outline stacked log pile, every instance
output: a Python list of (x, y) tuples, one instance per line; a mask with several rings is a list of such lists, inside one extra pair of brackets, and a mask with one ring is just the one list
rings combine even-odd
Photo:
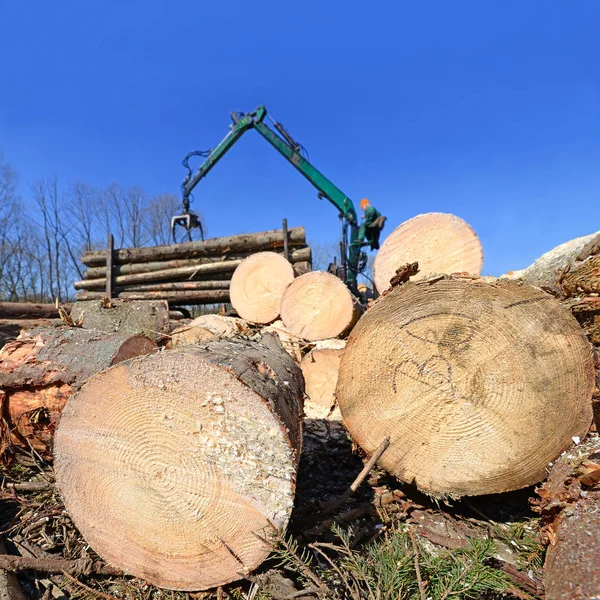
[[(163, 299), (174, 305), (229, 303), (229, 290), (232, 274), (245, 258), (255, 253), (270, 250), (283, 255), (287, 250), (287, 256), (296, 273), (303, 273), (311, 270), (311, 250), (306, 244), (305, 228), (299, 227), (287, 231), (277, 230), (208, 239), (209, 240), (161, 246), (113, 250), (112, 284), (114, 298), (134, 300)], [(107, 250), (85, 252), (81, 261), (88, 267), (82, 280), (74, 283), (78, 300), (94, 300), (104, 297), (107, 283)]]

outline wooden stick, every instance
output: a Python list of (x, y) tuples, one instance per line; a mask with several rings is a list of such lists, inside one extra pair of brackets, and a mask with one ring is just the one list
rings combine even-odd
[(93, 562), (87, 559), (72, 560), (60, 558), (32, 558), (19, 556), (0, 554), (0, 570), (12, 572), (17, 572), (30, 570), (48, 573), (59, 573), (63, 571), (75, 575), (94, 573), (99, 575), (116, 576), (123, 575), (122, 571), (99, 562)]
[(414, 552), (414, 561), (415, 571), (420, 593), (421, 600), (427, 600), (427, 596), (425, 590), (421, 574), (419, 560), (419, 556), (418, 547), (416, 541), (414, 537), (414, 533), (409, 529), (408, 533), (411, 540)]
[(106, 295), (110, 300), (113, 296), (113, 287), (114, 275), (113, 268), (114, 246), (114, 239), (112, 233), (109, 233), (108, 238), (108, 242), (106, 256)]

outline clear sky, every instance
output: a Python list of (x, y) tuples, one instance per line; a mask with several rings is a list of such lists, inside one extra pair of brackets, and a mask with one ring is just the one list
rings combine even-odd
[[(0, 3), (0, 149), (19, 172), (24, 198), (33, 179), (55, 173), (64, 184), (80, 179), (94, 185), (140, 185), (150, 194), (177, 192), (185, 172), (179, 163), (189, 150), (213, 148), (228, 131), (230, 110), (249, 112), (262, 103), (308, 149), (312, 163), (356, 202), (365, 196), (388, 217), (386, 234), (407, 218), (429, 211), (451, 212), (467, 220), (481, 237), (485, 256), (484, 273), (496, 274), (523, 267), (556, 244), (600, 229), (600, 3), (596, 0), (373, 2), (317, 0), (214, 1), (5, 1)], [(314, 189), (255, 132), (248, 132), (196, 190), (194, 207), (203, 213), (211, 236), (276, 228), (286, 216), (291, 225), (305, 225), (311, 241), (336, 241), (338, 233), (337, 210), (317, 197)]]

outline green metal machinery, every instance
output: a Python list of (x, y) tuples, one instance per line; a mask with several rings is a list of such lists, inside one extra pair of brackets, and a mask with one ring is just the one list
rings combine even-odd
[[(353, 203), (348, 196), (316, 169), (303, 155), (303, 147), (295, 141), (281, 124), (272, 120), (264, 106), (260, 106), (252, 113), (231, 113), (233, 123), (228, 134), (215, 148), (209, 151), (195, 151), (188, 154), (182, 164), (188, 169), (188, 173), (182, 185), (183, 213), (172, 218), (171, 227), (174, 240), (177, 225), (184, 228), (188, 239), (192, 239), (192, 230), (197, 228), (202, 236), (201, 224), (197, 215), (190, 210), (190, 193), (246, 131), (253, 129), (259, 133), (303, 175), (318, 191), (318, 197), (327, 199), (338, 209), (342, 228), (340, 247), (341, 252), (341, 265), (338, 273), (353, 290), (356, 286), (357, 275), (366, 267), (366, 255), (361, 249), (364, 245), (369, 245), (359, 233), (357, 214)], [(188, 162), (192, 156), (200, 156), (206, 159), (193, 174)], [(273, 123), (276, 131), (272, 130), (264, 121), (268, 117)]]

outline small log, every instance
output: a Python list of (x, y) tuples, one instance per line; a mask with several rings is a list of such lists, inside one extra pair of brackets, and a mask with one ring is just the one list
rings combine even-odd
[(230, 280), (210, 280), (206, 281), (193, 281), (173, 282), (151, 283), (136, 285), (131, 285), (116, 287), (114, 292), (119, 293), (157, 291), (186, 291), (209, 290), (227, 290), (230, 286)]
[(172, 347), (183, 345), (195, 344), (201, 342), (221, 338), (229, 338), (234, 337), (248, 331), (248, 324), (241, 319), (212, 314), (207, 314), (196, 318), (189, 323), (174, 330), (171, 334), (171, 339), (168, 345)]
[(241, 318), (254, 323), (267, 324), (276, 320), (279, 316), (282, 296), (286, 288), (294, 279), (294, 271), (292, 265), (281, 255), (270, 252), (262, 252), (251, 255), (238, 266), (233, 274), (230, 286), (230, 292), (231, 304)]
[(170, 329), (168, 304), (164, 300), (146, 301), (113, 300), (109, 302), (103, 301), (77, 301), (73, 306), (70, 317), (75, 321), (81, 321), (83, 329), (92, 329), (109, 333), (118, 332), (129, 334), (139, 334), (144, 335), (156, 341), (160, 340), (169, 333)]
[(312, 271), (312, 263), (309, 261), (300, 261), (302, 262), (297, 262), (293, 264), (294, 272), (296, 276), (299, 276)]
[[(154, 301), (161, 300), (182, 305), (196, 305), (225, 303), (229, 302), (229, 290), (200, 290), (200, 291), (146, 292), (122, 292), (117, 295), (119, 300), (132, 301)], [(95, 300), (100, 299), (104, 295), (93, 292), (78, 292), (76, 296), (78, 302), (82, 301)]]
[(67, 399), (87, 378), (101, 370), (126, 359), (151, 352), (157, 348), (154, 342), (143, 336), (118, 333), (107, 334), (92, 330), (64, 327), (47, 327), (24, 332), (19, 339), (8, 343), (0, 352), (0, 403), (2, 407), (2, 416), (11, 431), (13, 443), (26, 446), (30, 443), (38, 451), (47, 453), (51, 447), (52, 434)]
[[(5, 319), (30, 319), (57, 318), (59, 315), (58, 310), (55, 304), (28, 303), (26, 302), (0, 302), (0, 318)], [(62, 304), (60, 305), (67, 313), (71, 309), (71, 304)]]
[[(114, 266), (115, 275), (124, 275), (164, 270), (188, 266), (196, 266), (216, 262), (221, 262), (227, 260), (241, 260), (248, 257), (249, 253), (223, 253), (216, 256), (208, 256), (203, 258), (193, 259), (177, 259), (169, 261), (164, 261), (144, 263), (134, 263), (118, 265)], [(290, 253), (289, 262), (294, 263), (311, 263), (312, 259), (311, 247), (293, 249)], [(84, 279), (97, 279), (106, 277), (106, 267), (91, 267), (86, 270), (84, 274)]]
[(335, 405), (336, 400), (335, 395), (341, 358), (344, 351), (345, 344), (344, 340), (336, 340), (332, 347), (315, 347), (302, 359), (300, 366), (304, 376), (307, 395), (311, 403), (328, 411)]
[(108, 563), (161, 588), (194, 591), (217, 587), (245, 576), (267, 557), (273, 546), (271, 533), (286, 526), (293, 506), (295, 481), (301, 446), (303, 381), (300, 370), (273, 336), (263, 336), (261, 343), (244, 340), (220, 340), (164, 351), (117, 365), (91, 378), (65, 408), (55, 437), (55, 468), (57, 484), (69, 515), (90, 546)]
[(392, 443), (381, 460), (381, 466), (403, 481), (414, 482), (419, 489), (436, 497), (501, 493), (535, 484), (546, 476), (546, 466), (573, 444), (573, 437), (584, 437), (592, 420), (591, 398), (594, 387), (594, 363), (589, 343), (575, 319), (558, 301), (540, 290), (511, 280), (442, 278), (406, 283), (386, 294), (366, 313), (353, 331), (341, 361), (336, 397), (346, 426), (356, 443), (371, 454), (386, 436)]
[(170, 321), (179, 321), (185, 319), (186, 317), (183, 312), (182, 312), (178, 310), (169, 310), (169, 317)]
[[(160, 246), (120, 249), (115, 251), (115, 264), (165, 261), (176, 259), (188, 259), (227, 253), (246, 253), (283, 248), (283, 230), (273, 230), (262, 232), (209, 239), (207, 240)], [(106, 264), (106, 251), (88, 251), (83, 254), (82, 261), (86, 266), (101, 266)], [(288, 242), (290, 246), (303, 246), (306, 242), (306, 236), (304, 227), (299, 227), (288, 230)]]
[(296, 279), (288, 286), (283, 295), (281, 305), (281, 319), (290, 332), (298, 337), (313, 341), (322, 340), (347, 335), (363, 312), (362, 306), (341, 280), (330, 273), (315, 271), (301, 276)]
[(431, 275), (464, 272), (474, 275), (480, 275), (483, 264), (483, 254), (481, 244), (473, 229), (463, 220), (451, 214), (437, 213), (430, 213), (417, 216), (403, 223), (386, 238), (376, 255), (374, 265), (374, 279), (377, 290), (382, 293), (390, 287), (390, 281), (398, 268), (406, 264), (418, 262), (420, 272), (411, 278), (415, 280), (422, 279)]
[[(172, 281), (179, 279), (192, 279), (196, 277), (214, 273), (218, 273), (233, 272), (241, 262), (241, 260), (232, 260), (189, 266), (150, 272), (117, 276), (114, 281), (115, 287), (122, 287), (131, 284), (138, 284), (148, 282)], [(104, 289), (106, 283), (106, 279), (94, 279), (92, 280), (82, 280), (74, 283), (75, 290), (87, 290)]]

